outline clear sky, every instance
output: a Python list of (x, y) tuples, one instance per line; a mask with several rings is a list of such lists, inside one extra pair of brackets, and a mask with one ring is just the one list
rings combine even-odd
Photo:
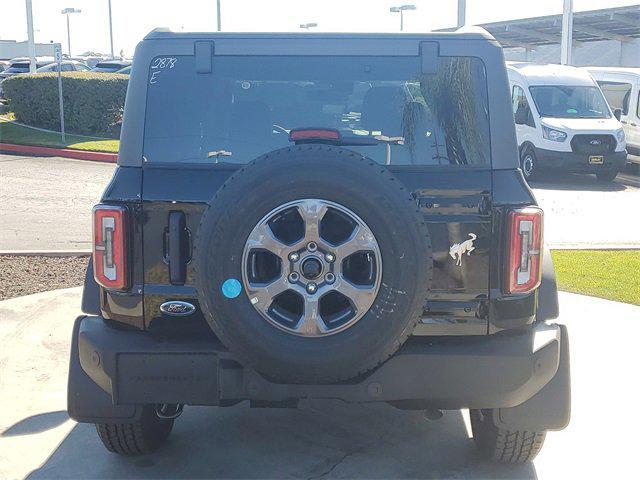
[[(426, 32), (434, 29), (455, 26), (458, 0), (222, 0), (222, 31), (300, 31), (299, 23), (315, 22), (320, 25), (313, 31), (352, 32), (390, 32), (399, 30), (399, 16), (389, 12), (389, 6), (413, 3), (418, 10), (405, 13), (405, 32)], [(210, 31), (216, 29), (216, 0), (112, 0), (114, 47), (116, 54), (122, 50), (128, 57), (132, 54), (136, 44), (147, 32), (156, 27), (168, 27), (177, 31)], [(51, 41), (63, 43), (63, 51), (67, 51), (66, 21), (60, 10), (70, 7), (81, 9), (82, 13), (71, 15), (71, 33), (72, 55), (89, 50), (109, 53), (108, 12), (108, 0), (32, 0), (33, 6), (35, 37), (37, 42), (47, 43)], [(561, 13), (563, 0), (467, 0), (467, 23), (472, 24)], [(0, 0), (0, 39), (26, 40), (27, 36), (25, 0)], [(636, 4), (639, 0), (574, 0), (574, 11), (580, 11)]]

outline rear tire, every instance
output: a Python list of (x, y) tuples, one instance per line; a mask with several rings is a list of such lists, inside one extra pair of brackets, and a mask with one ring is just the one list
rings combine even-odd
[(509, 464), (518, 464), (532, 461), (541, 450), (547, 431), (538, 431), (508, 430), (496, 427), (493, 421), (491, 410), (470, 410), (471, 423), (474, 441), (480, 452), (484, 458), (495, 462)]
[(596, 173), (596, 176), (599, 181), (604, 182), (612, 182), (616, 177), (619, 172), (617, 171), (619, 170), (609, 170), (607, 171), (600, 171)]
[(114, 453), (130, 456), (147, 454), (155, 451), (166, 441), (173, 427), (174, 419), (162, 418), (157, 416), (154, 405), (144, 405), (139, 421), (132, 423), (104, 423), (95, 425), (99, 437), (107, 450)]

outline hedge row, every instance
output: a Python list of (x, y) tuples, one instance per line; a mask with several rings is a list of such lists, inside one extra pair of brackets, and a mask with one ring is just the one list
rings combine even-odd
[[(72, 133), (113, 137), (118, 137), (129, 76), (120, 74), (81, 72), (63, 72), (62, 77), (62, 85), (64, 104), (65, 130)], [(17, 121), (31, 126), (60, 131), (57, 73), (43, 73), (18, 75), (7, 79), (3, 82), (2, 87)]]

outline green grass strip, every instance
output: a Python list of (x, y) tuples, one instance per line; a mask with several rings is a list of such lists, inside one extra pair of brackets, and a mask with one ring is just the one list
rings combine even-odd
[(640, 305), (640, 250), (554, 250), (552, 252), (559, 289), (565, 291), (633, 304)]
[(61, 143), (61, 136), (58, 132), (43, 131), (16, 124), (3, 118), (0, 118), (0, 142), (14, 144), (42, 146), (56, 148), (66, 148), (78, 150), (93, 151), (113, 153), (117, 153), (119, 146), (119, 140), (82, 136), (70, 134), (66, 134), (66, 143)]

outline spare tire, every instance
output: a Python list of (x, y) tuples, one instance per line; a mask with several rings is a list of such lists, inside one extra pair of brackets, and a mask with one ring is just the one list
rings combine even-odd
[(237, 171), (218, 191), (203, 215), (194, 248), (196, 283), (200, 305), (210, 326), (219, 338), (240, 361), (274, 381), (297, 383), (329, 383), (353, 378), (374, 368), (396, 352), (412, 332), (421, 315), (430, 288), (433, 265), (430, 240), (426, 224), (411, 193), (384, 167), (352, 151), (325, 145), (301, 145), (268, 153)]

